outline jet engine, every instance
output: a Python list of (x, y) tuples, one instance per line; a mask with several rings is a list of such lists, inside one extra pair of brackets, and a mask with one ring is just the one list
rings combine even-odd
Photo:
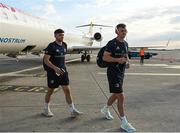
[(102, 37), (101, 33), (97, 32), (96, 32), (93, 37), (95, 38), (93, 39), (99, 42), (102, 41)]

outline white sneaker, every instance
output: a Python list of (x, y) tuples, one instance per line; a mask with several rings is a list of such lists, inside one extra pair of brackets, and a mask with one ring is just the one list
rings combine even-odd
[(76, 109), (74, 109), (71, 113), (71, 117), (75, 117), (79, 115), (83, 114), (83, 112), (81, 112)]
[(129, 133), (132, 133), (136, 131), (136, 130), (131, 124), (127, 122), (128, 123), (123, 123), (121, 124), (121, 128)]
[(105, 114), (105, 117), (109, 120), (115, 119), (114, 118), (111, 114), (109, 110), (109, 107), (108, 109), (105, 105), (101, 110), (101, 113)]
[(43, 115), (47, 117), (53, 117), (53, 114), (50, 110), (44, 109), (44, 112), (42, 112), (42, 116)]

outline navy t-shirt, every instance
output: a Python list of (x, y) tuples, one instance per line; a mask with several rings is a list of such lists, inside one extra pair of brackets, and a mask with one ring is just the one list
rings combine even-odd
[[(66, 70), (65, 59), (65, 55), (67, 52), (67, 44), (64, 42), (63, 41), (61, 45), (57, 44), (55, 41), (51, 43), (47, 46), (48, 47), (44, 49), (45, 53), (46, 54), (51, 56), (50, 59), (51, 63), (60, 68), (64, 68), (62, 69)], [(52, 71), (53, 69), (47, 66), (46, 67), (47, 71)]]
[[(105, 51), (110, 52), (112, 57), (117, 58), (123, 57), (124, 56), (125, 58), (128, 53), (128, 43), (126, 41), (122, 42), (118, 41), (115, 37), (114, 39), (110, 41), (107, 43)], [(118, 73), (118, 72), (123, 73), (124, 73), (125, 69), (126, 63), (122, 64), (115, 63), (111, 63), (108, 65), (108, 69), (112, 70)]]

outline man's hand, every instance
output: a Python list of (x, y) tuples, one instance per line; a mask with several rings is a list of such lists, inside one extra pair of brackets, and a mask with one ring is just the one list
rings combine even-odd
[(63, 75), (65, 71), (64, 70), (57, 67), (55, 67), (54, 70), (57, 75)]
[(129, 69), (130, 67), (130, 63), (128, 62), (126, 62), (126, 69)]
[(117, 58), (117, 62), (118, 64), (122, 64), (127, 62), (127, 58), (123, 57), (119, 58)]

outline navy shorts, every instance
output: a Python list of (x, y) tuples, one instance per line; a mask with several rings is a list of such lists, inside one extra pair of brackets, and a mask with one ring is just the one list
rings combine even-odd
[(110, 93), (122, 93), (123, 91), (123, 86), (124, 74), (118, 74), (114, 72), (108, 71), (107, 72), (107, 76), (109, 84), (109, 87)]
[(55, 72), (47, 72), (47, 77), (48, 87), (51, 88), (57, 88), (61, 85), (69, 85), (69, 79), (68, 72), (66, 72), (62, 75), (59, 75), (59, 77), (56, 73), (55, 75)]

